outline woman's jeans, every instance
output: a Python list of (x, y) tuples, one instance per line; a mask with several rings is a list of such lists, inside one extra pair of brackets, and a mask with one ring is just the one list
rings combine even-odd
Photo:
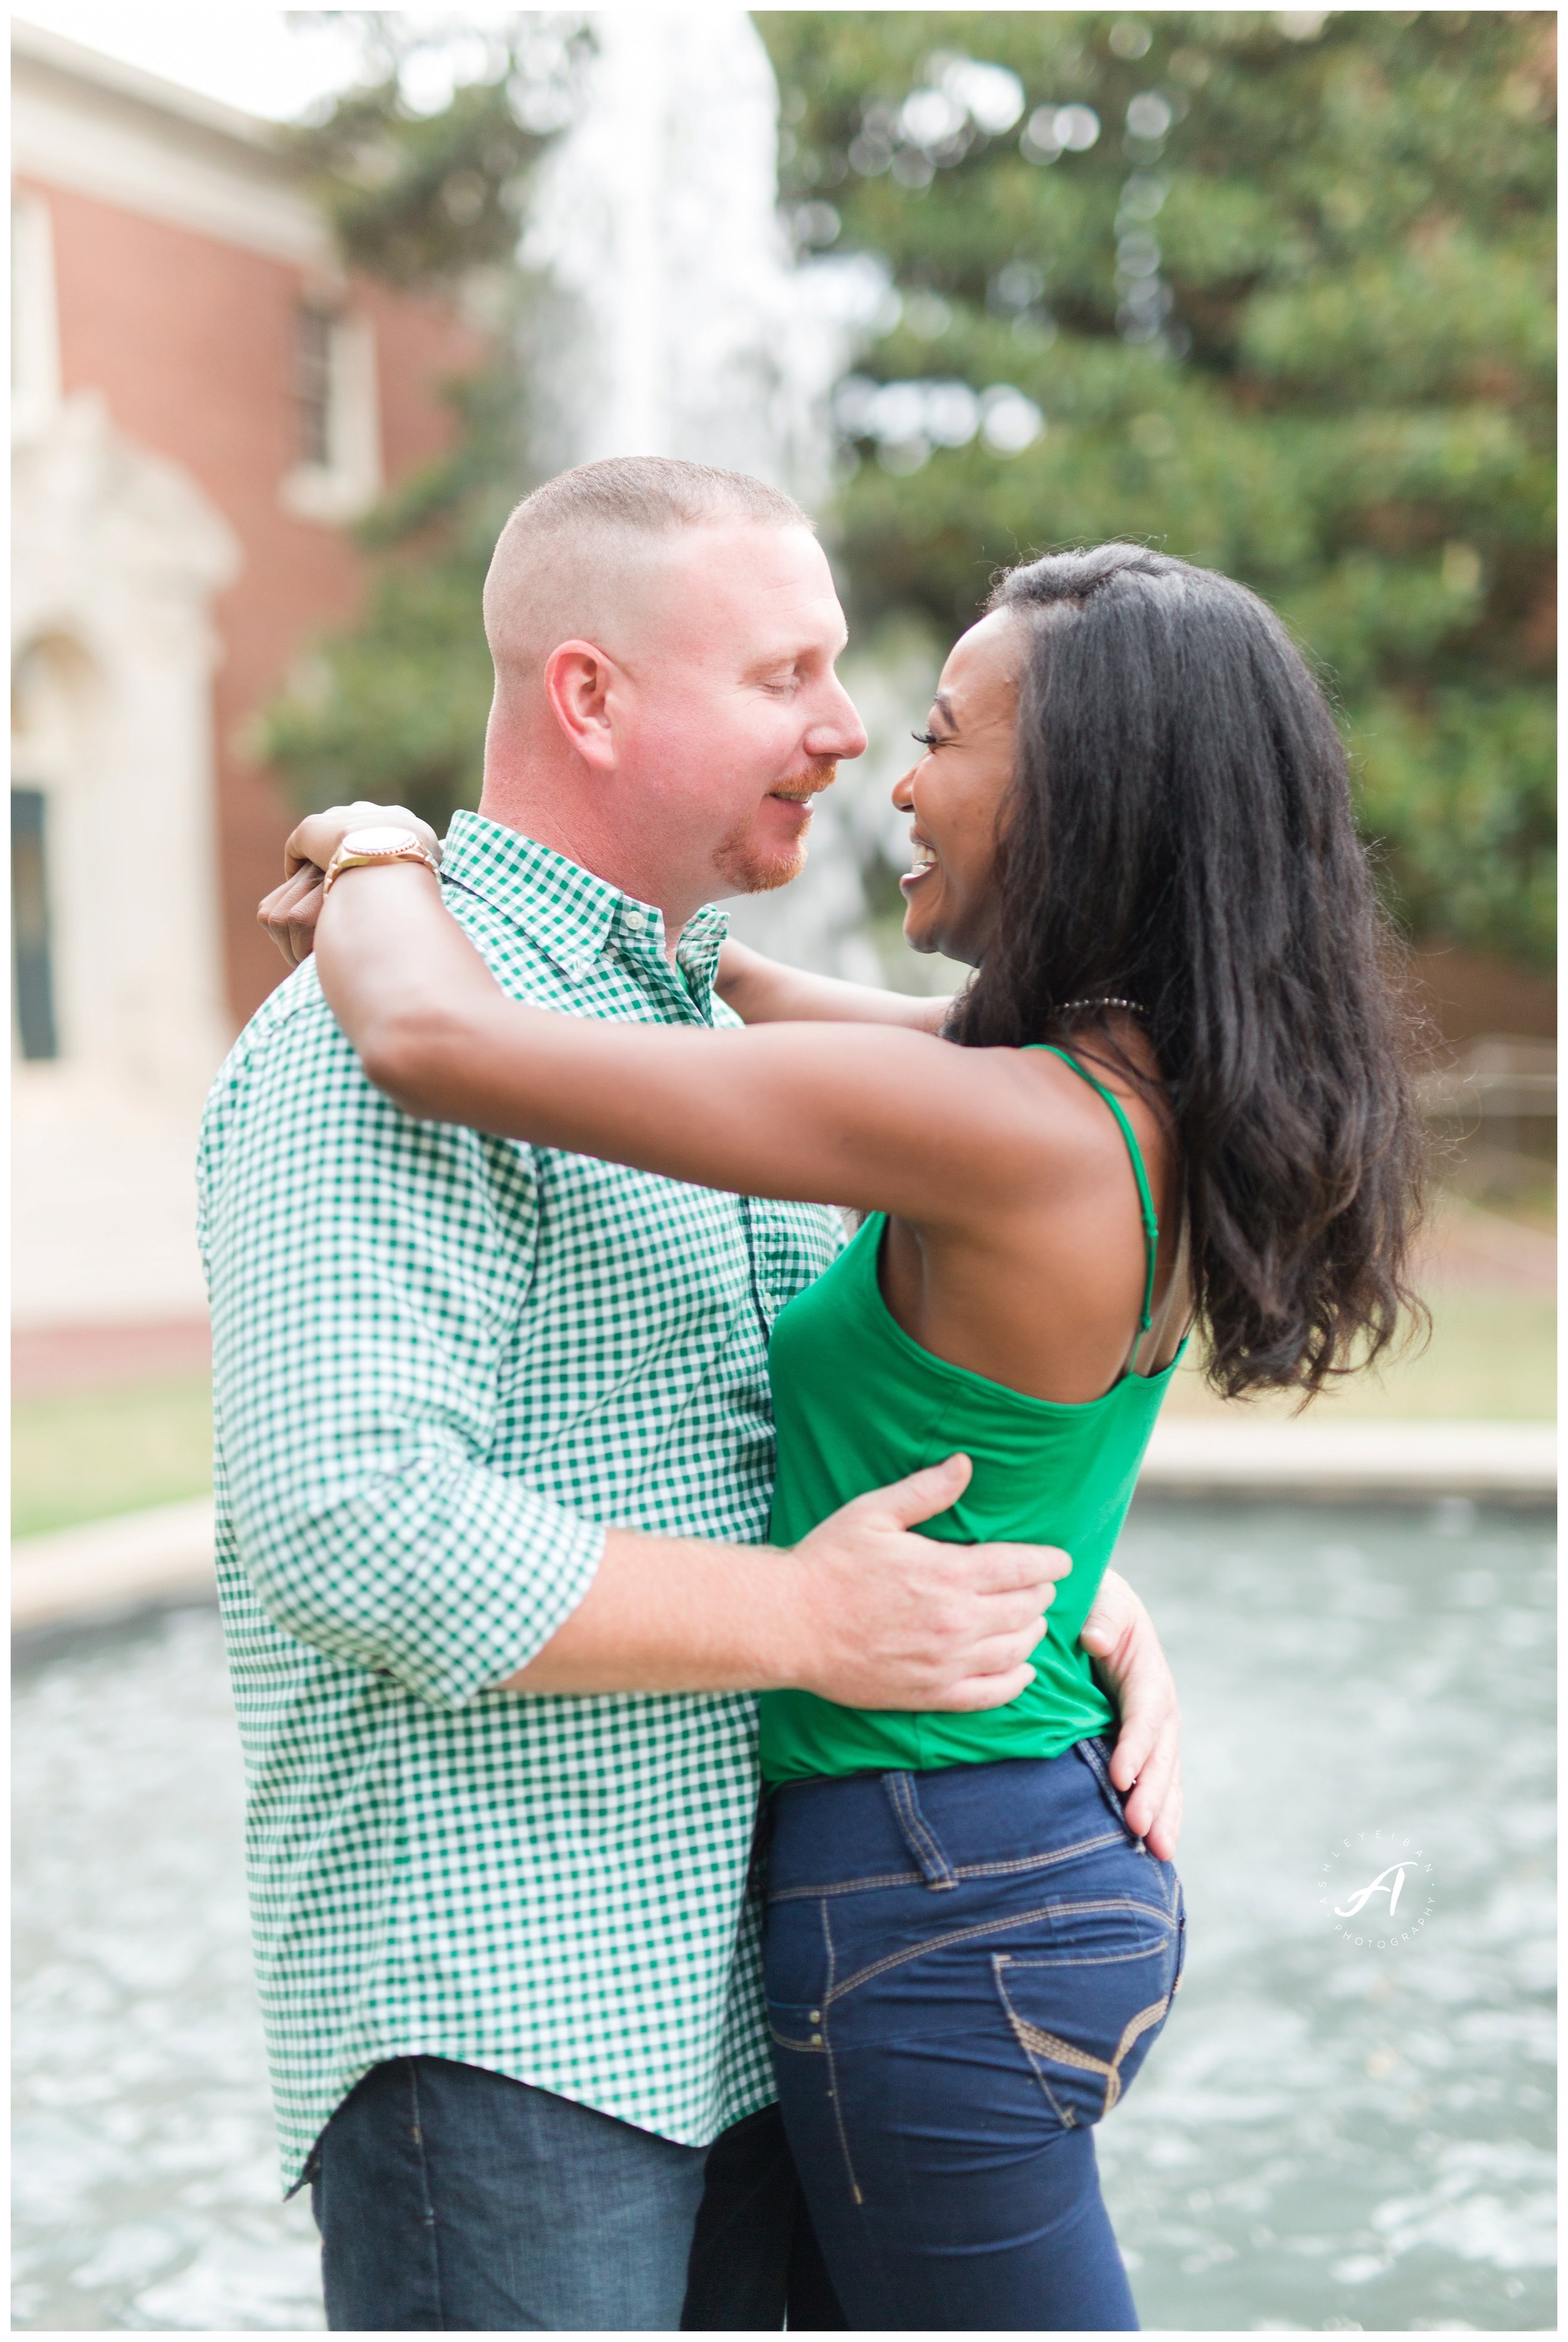
[(827, 2267), (852, 2328), (1133, 2330), (1137, 2317), (1099, 2188), (1092, 2126), (1119, 2101), (1163, 2025), (1182, 1969), (1184, 1916), (1177, 1875), (1131, 1836), (1108, 1771), (1109, 1742), (1095, 1738), (1054, 1758), (786, 1784), (772, 1797), (765, 1970), (774, 2064), (786, 2130)]

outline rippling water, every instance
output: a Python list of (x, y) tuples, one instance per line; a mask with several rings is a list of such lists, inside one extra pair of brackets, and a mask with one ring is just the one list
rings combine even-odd
[[(1129, 1525), (1122, 1564), (1154, 1607), (1183, 1682), (1190, 1808), (1181, 1858), (1190, 1912), (1188, 1972), (1175, 2012), (1134, 2090), (1100, 2134), (1106, 2187), (1146, 2327), (1171, 2329), (1529, 2329), (1553, 2327), (1551, 1547), (1542, 1521), (1448, 1504), (1429, 1514), (1280, 1507), (1145, 1508)], [(25, 1656), (15, 1696), (15, 2324), (29, 2329), (303, 2329), (322, 2325), (312, 2226), (304, 2198), (280, 2207), (246, 1939), (240, 1858), (241, 1775), (215, 1615), (188, 1611)], [(1341, 1887), (1363, 1886), (1406, 1838), (1431, 1867), (1411, 1875), (1403, 1918), (1423, 1917), (1406, 1943), (1356, 1948), (1330, 1912)]]

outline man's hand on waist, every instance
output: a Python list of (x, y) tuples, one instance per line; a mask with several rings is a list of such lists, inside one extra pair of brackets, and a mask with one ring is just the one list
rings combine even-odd
[(914, 1526), (950, 1507), (968, 1484), (973, 1466), (961, 1454), (846, 1504), (813, 1531), (791, 1554), (795, 1586), (790, 1598), (797, 1643), (788, 1684), (851, 1707), (973, 1711), (999, 1706), (1018, 1696), (1034, 1676), (1030, 1656), (1045, 1632), (1044, 1614), (1072, 1563), (1060, 1549), (1017, 1544), (958, 1544), (914, 1534)]
[(969, 1482), (971, 1464), (961, 1455), (844, 1506), (792, 1549), (745, 1547), (609, 1530), (597, 1576), (581, 1602), (533, 1661), (499, 1688), (511, 1691), (572, 1694), (803, 1688), (847, 1706), (972, 1711), (1005, 1705), (1033, 1679), (1030, 1655), (1044, 1632), (1044, 1615), (1070, 1556), (1054, 1548), (999, 1544), (959, 1545), (914, 1535), (914, 1526), (950, 1507)]

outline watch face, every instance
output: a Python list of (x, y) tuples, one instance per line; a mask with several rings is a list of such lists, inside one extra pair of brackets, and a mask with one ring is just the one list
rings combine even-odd
[(347, 854), (387, 855), (419, 847), (419, 840), (414, 833), (406, 828), (389, 826), (374, 826), (345, 833), (340, 850)]

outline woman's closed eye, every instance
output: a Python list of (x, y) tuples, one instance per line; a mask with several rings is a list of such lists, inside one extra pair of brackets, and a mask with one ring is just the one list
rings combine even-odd
[(942, 746), (946, 744), (951, 736), (940, 736), (929, 731), (915, 731), (911, 736), (915, 742), (931, 751), (934, 751)]

